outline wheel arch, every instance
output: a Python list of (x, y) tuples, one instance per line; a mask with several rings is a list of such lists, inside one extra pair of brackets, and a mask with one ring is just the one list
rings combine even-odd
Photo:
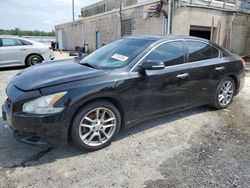
[(228, 75), (227, 76), (227, 77), (232, 78), (235, 84), (235, 94), (233, 95), (237, 95), (237, 92), (239, 88), (239, 82), (237, 76), (236, 76), (232, 74)]

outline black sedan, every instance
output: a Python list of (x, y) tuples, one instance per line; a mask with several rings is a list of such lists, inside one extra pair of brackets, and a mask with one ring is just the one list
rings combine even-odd
[(170, 36), (148, 36), (144, 37), (133, 37), (119, 40), (111, 43), (97, 50), (83, 59), (80, 63), (70, 62), (48, 62), (28, 68), (16, 75), (10, 82), (6, 90), (8, 98), (3, 106), (3, 119), (7, 121), (14, 136), (20, 141), (33, 144), (39, 144), (62, 145), (71, 140), (79, 147), (83, 149), (94, 150), (100, 149), (110, 144), (119, 131), (121, 127), (126, 127), (161, 114), (174, 112), (201, 105), (209, 104), (218, 109), (226, 108), (243, 87), (245, 78), (244, 61), (238, 56), (206, 40), (192, 37)]

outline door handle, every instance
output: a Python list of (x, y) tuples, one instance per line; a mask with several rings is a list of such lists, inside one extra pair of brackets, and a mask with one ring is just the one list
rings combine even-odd
[(183, 79), (189, 76), (189, 73), (182, 73), (184, 74), (180, 74), (175, 77)]
[(217, 67), (214, 69), (218, 71), (225, 70), (225, 67), (223, 66), (219, 66), (221, 67)]
[(28, 49), (23, 48), (19, 50), (23, 51), (26, 51)]

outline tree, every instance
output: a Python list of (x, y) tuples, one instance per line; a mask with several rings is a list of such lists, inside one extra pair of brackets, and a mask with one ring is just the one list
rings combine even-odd
[(55, 36), (55, 32), (53, 29), (51, 32), (39, 31), (37, 30), (33, 31), (25, 30), (21, 30), (20, 28), (17, 28), (9, 30), (0, 29), (0, 35), (11, 35), (26, 36)]

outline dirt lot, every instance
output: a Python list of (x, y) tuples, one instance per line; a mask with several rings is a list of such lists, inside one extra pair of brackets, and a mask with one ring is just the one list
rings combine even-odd
[[(167, 115), (162, 118), (145, 122), (122, 132), (113, 144), (107, 148), (96, 152), (89, 153), (80, 151), (72, 146), (68, 146), (57, 148), (38, 148), (15, 141), (4, 127), (5, 123), (0, 116), (0, 187), (112, 187), (224, 187), (250, 187), (250, 77), (247, 77), (245, 87), (239, 96), (236, 97), (233, 103), (227, 110), (217, 111), (205, 106), (178, 113), (171, 115)], [(3, 103), (6, 97), (4, 92), (6, 85), (12, 76), (20, 70), (0, 70), (0, 103)]]

